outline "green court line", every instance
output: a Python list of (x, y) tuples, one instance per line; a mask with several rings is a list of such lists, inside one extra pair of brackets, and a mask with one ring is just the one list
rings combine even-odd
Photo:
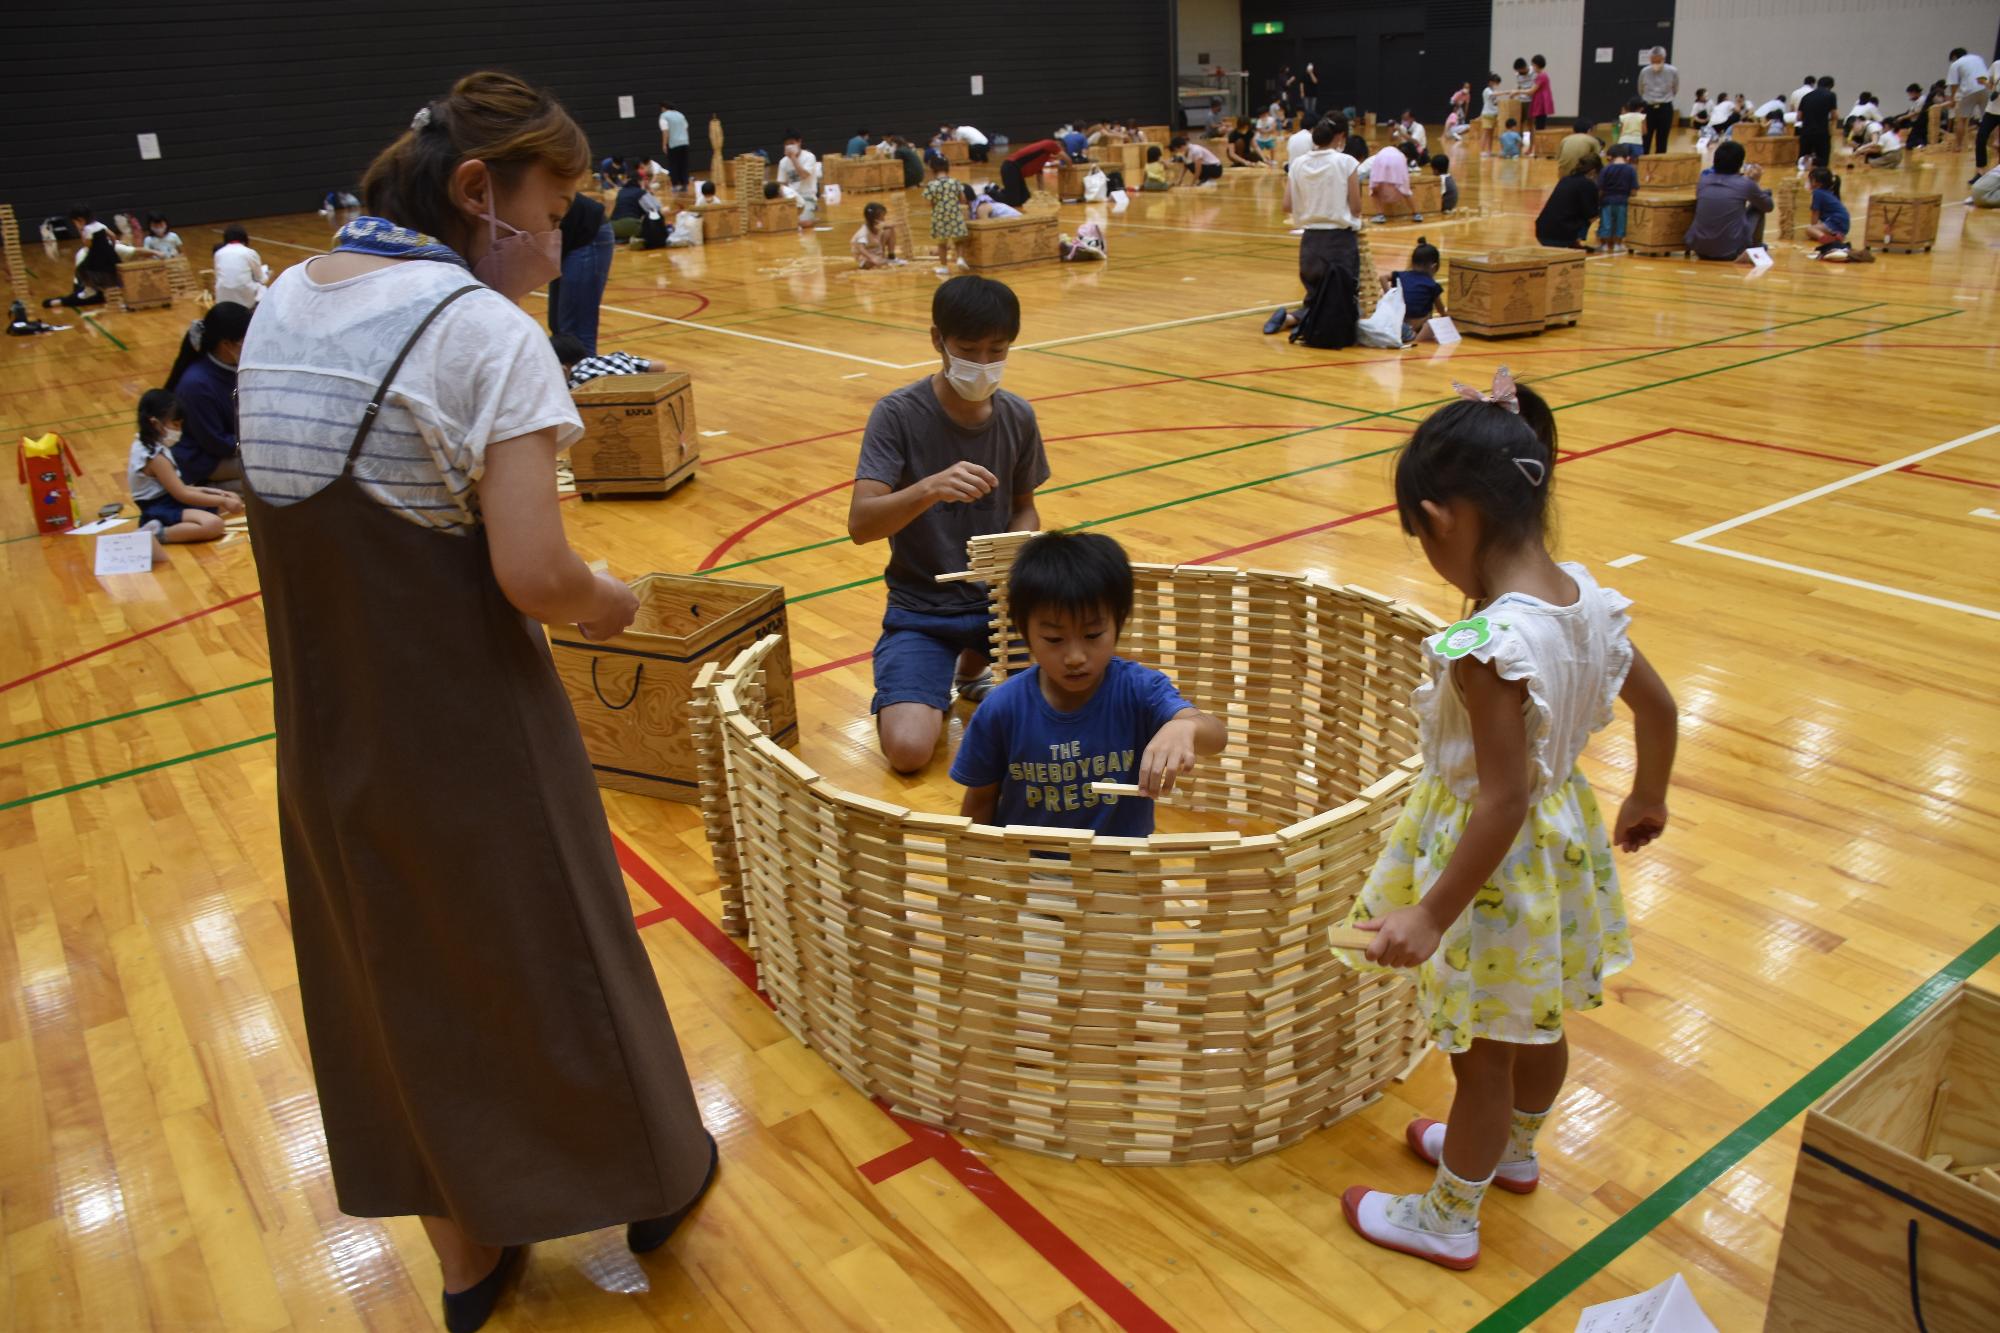
[(108, 785), (122, 780), (268, 741), (276, 737), (272, 732), (100, 777), (1, 803), (0, 812), (7, 811), (84, 790)]
[[(1185, 382), (1197, 383), (1314, 405), (1348, 412), (1365, 413), (1371, 410), (1354, 405), (1266, 389), (1259, 386), (1239, 384), (1227, 380), (1199, 377), (1166, 370), (1135, 366), (1071, 354), (1057, 349), (1029, 349), (1039, 354), (1096, 366), (1121, 369), (1129, 372), (1169, 378)], [(1228, 317), (1248, 321), (1254, 319), (1254, 314)]]
[(1475, 1333), (1521, 1330), (1545, 1314), (1674, 1214), (1854, 1071), (1954, 987), (2000, 954), (2000, 925), (1979, 938), (1898, 1003), (1743, 1122), (1736, 1129), (1475, 1326)]
[(128, 346), (107, 330), (92, 316), (85, 314), (80, 317), (92, 326), (97, 332), (110, 341), (121, 350), (129, 350)]
[(236, 692), (271, 683), (272, 677), (262, 678), (92, 720), (0, 742), (0, 750), (75, 732)]

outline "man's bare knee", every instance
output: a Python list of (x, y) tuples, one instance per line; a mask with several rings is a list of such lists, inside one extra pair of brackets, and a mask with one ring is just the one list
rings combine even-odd
[(907, 775), (916, 773), (928, 764), (935, 752), (943, 723), (943, 713), (920, 704), (898, 704), (884, 708), (878, 715), (878, 733), (884, 757), (896, 772)]

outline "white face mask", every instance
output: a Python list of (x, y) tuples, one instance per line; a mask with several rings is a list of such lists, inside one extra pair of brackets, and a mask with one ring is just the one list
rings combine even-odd
[(972, 401), (985, 401), (997, 390), (1005, 368), (1005, 359), (982, 363), (958, 358), (946, 350), (946, 379), (960, 396)]
[(160, 439), (162, 447), (170, 448), (176, 445), (182, 437), (183, 431), (179, 428), (167, 428), (162, 431)]

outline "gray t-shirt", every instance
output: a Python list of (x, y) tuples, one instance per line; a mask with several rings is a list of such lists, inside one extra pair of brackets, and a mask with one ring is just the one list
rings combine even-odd
[(1009, 531), (1015, 496), (1031, 493), (1051, 476), (1034, 412), (1025, 400), (1002, 389), (994, 392), (990, 419), (978, 429), (961, 426), (945, 413), (928, 376), (880, 399), (872, 411), (864, 434), (855, 476), (901, 490), (962, 460), (984, 466), (999, 479), (995, 489), (976, 501), (936, 503), (890, 537), (890, 560), (885, 573), (891, 607), (934, 614), (953, 614), (983, 610), (990, 595), (984, 582), (935, 583), (935, 575), (967, 570), (966, 545), (971, 537)]

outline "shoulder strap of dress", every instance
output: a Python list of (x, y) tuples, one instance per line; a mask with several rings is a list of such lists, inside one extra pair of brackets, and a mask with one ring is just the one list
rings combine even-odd
[(483, 284), (470, 283), (451, 292), (429, 311), (410, 334), (392, 362), (365, 409), (347, 455), (342, 475), (348, 475), (360, 454), (395, 377), (415, 345), (434, 320), (449, 306), (468, 293), (484, 289)]

